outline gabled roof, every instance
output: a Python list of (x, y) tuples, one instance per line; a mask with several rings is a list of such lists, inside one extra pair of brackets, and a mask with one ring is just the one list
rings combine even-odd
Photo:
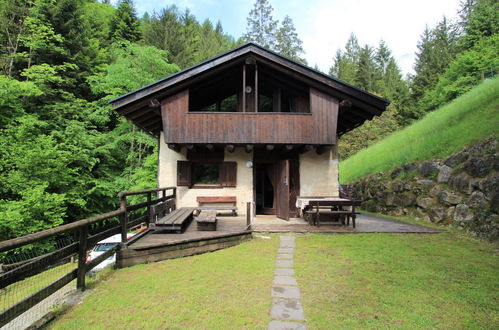
[(357, 88), (349, 84), (334, 78), (252, 43), (247, 43), (227, 52), (188, 68), (114, 99), (110, 101), (116, 110), (147, 132), (157, 136), (161, 130), (161, 117), (157, 101), (186, 89), (199, 80), (218, 73), (232, 66), (239, 65), (249, 56), (255, 57), (257, 61), (285, 74), (292, 75), (306, 84), (333, 96), (341, 101), (346, 101), (341, 104), (338, 122), (338, 134), (341, 135), (380, 114), (384, 111), (389, 103), (386, 99), (381, 98)]

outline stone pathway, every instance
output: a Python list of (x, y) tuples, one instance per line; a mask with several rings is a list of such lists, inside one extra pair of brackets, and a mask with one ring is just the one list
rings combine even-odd
[(271, 318), (273, 319), (268, 326), (268, 330), (284, 330), (305, 329), (303, 308), (300, 299), (300, 291), (296, 280), (294, 276), (295, 275), (293, 267), (294, 263), (293, 259), (295, 246), (295, 236), (280, 236), (280, 247), (278, 252), (271, 295), (272, 295), (272, 301)]

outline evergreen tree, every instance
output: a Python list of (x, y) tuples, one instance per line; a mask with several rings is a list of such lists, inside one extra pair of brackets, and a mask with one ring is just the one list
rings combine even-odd
[(267, 0), (256, 0), (253, 8), (250, 12), (247, 18), (247, 31), (243, 38), (245, 42), (252, 42), (271, 50), (276, 50), (276, 38), (278, 21), (274, 20), (272, 16), (273, 8)]
[(333, 65), (330, 69), (330, 74), (338, 79), (354, 85), (356, 84), (356, 67), (358, 60), (358, 55), (360, 48), (356, 36), (352, 33), (346, 43), (344, 52), (338, 49), (333, 60)]
[(111, 21), (110, 30), (110, 39), (113, 41), (127, 40), (133, 42), (140, 40), (139, 24), (135, 10), (132, 0), (120, 0), (117, 9), (113, 18)]
[(278, 31), (276, 37), (276, 52), (282, 55), (290, 58), (301, 63), (306, 64), (306, 60), (302, 57), (304, 53), (302, 46), (302, 42), (299, 38), (293, 23), (292, 19), (287, 15), (282, 22), (281, 26)]
[(445, 16), (437, 25), (433, 30), (426, 27), (424, 32), (418, 45), (418, 52), (416, 53), (415, 74), (412, 78), (411, 92), (412, 92), (411, 98), (416, 106), (413, 118), (418, 118), (427, 111), (427, 106), (421, 101), (426, 92), (434, 88), (441, 74), (443, 73), (454, 58), (457, 52), (457, 32), (455, 26), (449, 24)]
[(499, 29), (499, 2), (494, 0), (467, 0), (461, 2), (460, 17), (461, 19), (459, 23), (463, 30), (463, 35), (461, 39), (462, 47), (465, 49), (469, 49), (482, 39), (485, 38), (490, 37), (498, 33)]
[(356, 63), (355, 80), (356, 86), (367, 91), (373, 92), (375, 85), (375, 66), (373, 56), (373, 48), (366, 44), (366, 45), (359, 50), (358, 55), (358, 62)]

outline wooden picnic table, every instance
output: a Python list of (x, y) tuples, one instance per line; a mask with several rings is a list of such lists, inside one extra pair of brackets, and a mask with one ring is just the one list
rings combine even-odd
[(298, 196), (296, 203), (297, 208), (300, 209), (303, 217), (309, 224), (313, 225), (320, 226), (320, 218), (321, 214), (326, 214), (331, 215), (331, 217), (339, 220), (344, 225), (348, 226), (351, 218), (353, 228), (355, 228), (355, 221), (357, 213), (355, 211), (355, 207), (360, 205), (360, 200), (335, 197), (316, 197)]

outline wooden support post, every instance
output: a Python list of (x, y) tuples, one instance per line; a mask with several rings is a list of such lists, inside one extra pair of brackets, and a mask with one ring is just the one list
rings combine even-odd
[(174, 151), (179, 152), (180, 152), (181, 149), (179, 145), (177, 144), (168, 144), (168, 148)]
[(255, 113), (258, 112), (258, 67), (255, 61), (255, 75), (254, 92), (254, 111)]
[(243, 80), (242, 97), (242, 104), (243, 112), (246, 112), (246, 64), (244, 64), (243, 67)]
[(120, 215), (121, 237), (122, 243), (125, 243), (127, 240), (127, 219), (126, 200), (126, 196), (121, 196), (120, 203), (120, 210), (124, 211), (125, 212)]
[(252, 202), (248, 202), (247, 205), (246, 219), (247, 221), (247, 230), (251, 230), (251, 219), (252, 215), (251, 206)]
[(247, 144), (245, 147), (246, 154), (247, 153), (249, 153), (253, 151), (254, 146), (250, 144)]
[(83, 226), (85, 227), (80, 228), (79, 234), (78, 257), (77, 281), (77, 289), (84, 291), (85, 289), (85, 284), (86, 264), (87, 250), (87, 246), (88, 226)]
[(153, 219), (151, 212), (151, 192), (148, 192), (147, 195), (147, 215), (148, 221), (150, 224)]
[(230, 144), (226, 145), (226, 148), (228, 152), (233, 153), (235, 150), (235, 146), (233, 144)]

